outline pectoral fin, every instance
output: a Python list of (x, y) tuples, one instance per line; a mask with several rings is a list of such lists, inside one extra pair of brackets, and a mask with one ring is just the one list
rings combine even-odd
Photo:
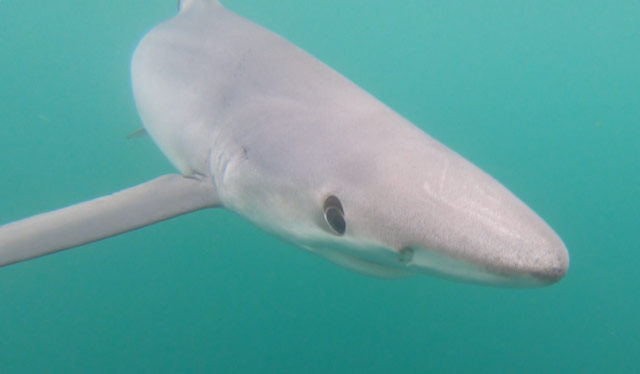
[(214, 207), (219, 205), (215, 188), (210, 181), (176, 175), (166, 175), (142, 184), (113, 194), (0, 226), (0, 266), (7, 265), (96, 241), (126, 232), (183, 214), (204, 208)]

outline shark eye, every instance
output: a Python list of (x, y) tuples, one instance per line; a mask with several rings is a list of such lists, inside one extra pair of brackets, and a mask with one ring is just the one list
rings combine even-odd
[(343, 235), (346, 229), (346, 222), (344, 217), (344, 213), (342, 205), (339, 199), (331, 194), (325, 201), (323, 207), (324, 216), (326, 221), (331, 228), (335, 233), (339, 235)]

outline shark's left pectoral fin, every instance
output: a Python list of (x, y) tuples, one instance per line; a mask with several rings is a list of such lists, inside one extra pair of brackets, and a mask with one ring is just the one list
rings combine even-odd
[(166, 175), (142, 184), (113, 194), (21, 220), (0, 227), (0, 266), (7, 265), (96, 241), (203, 208), (214, 207), (219, 205), (215, 188), (210, 180), (187, 177), (179, 175)]

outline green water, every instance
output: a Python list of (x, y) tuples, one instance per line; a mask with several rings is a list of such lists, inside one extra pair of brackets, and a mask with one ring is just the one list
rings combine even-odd
[[(225, 6), (289, 38), (347, 76), (431, 134), (499, 179), (548, 221), (564, 239), (572, 257), (567, 278), (552, 287), (530, 290), (494, 289), (421, 276), (395, 281), (373, 279), (344, 270), (269, 236), (230, 213), (221, 210), (199, 212), (75, 250), (0, 269), (0, 373), (423, 373), (631, 373), (640, 371), (640, 197), (640, 1), (354, 1), (269, 1), (227, 0)], [(175, 1), (0, 0), (0, 223), (116, 191), (174, 170), (148, 138), (125, 140), (126, 136), (141, 126), (130, 93), (128, 62), (138, 39), (153, 25), (175, 14)]]

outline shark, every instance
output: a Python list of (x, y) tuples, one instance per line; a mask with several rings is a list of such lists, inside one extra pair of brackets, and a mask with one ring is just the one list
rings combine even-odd
[(569, 254), (562, 240), (544, 220), (500, 183), (466, 159), (433, 138), (348, 79), (287, 40), (229, 10), (216, 0), (181, 0), (178, 14), (151, 29), (136, 46), (131, 63), (132, 93), (145, 130), (178, 171), (118, 192), (0, 226), (0, 267), (97, 241), (200, 209), (215, 208), (229, 209), (266, 231), (348, 269), (376, 277), (395, 278), (424, 274), (486, 285), (512, 287), (535, 287), (553, 284), (563, 278), (569, 268)]

